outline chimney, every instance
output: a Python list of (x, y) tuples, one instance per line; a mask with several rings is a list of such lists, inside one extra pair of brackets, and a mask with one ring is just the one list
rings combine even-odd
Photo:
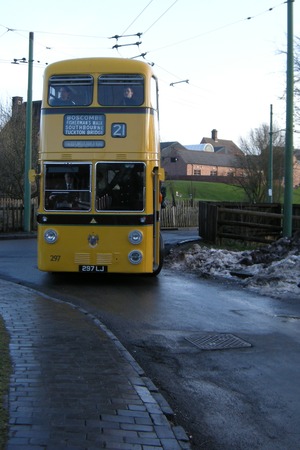
[(218, 137), (217, 135), (218, 133), (216, 129), (213, 129), (211, 133), (212, 139), (216, 142), (218, 141)]
[(23, 103), (23, 98), (18, 96), (14, 96), (16, 97), (12, 97), (12, 116), (15, 116), (20, 110), (21, 106)]

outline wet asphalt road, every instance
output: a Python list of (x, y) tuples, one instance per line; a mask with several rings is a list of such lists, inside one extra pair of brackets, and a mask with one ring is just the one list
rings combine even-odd
[[(179, 421), (193, 437), (194, 448), (198, 450), (257, 449), (283, 450), (300, 448), (300, 384), (298, 380), (300, 369), (299, 347), (300, 341), (300, 301), (294, 298), (282, 301), (252, 294), (235, 285), (200, 279), (193, 275), (173, 273), (165, 268), (157, 278), (108, 277), (104, 279), (86, 278), (72, 275), (55, 277), (39, 272), (36, 267), (36, 241), (31, 239), (18, 241), (12, 240), (0, 241), (0, 276), (34, 287), (47, 293), (83, 306), (101, 319), (121, 341), (159, 388), (177, 414)], [(196, 344), (204, 337), (217, 340), (229, 334), (242, 340), (251, 346), (216, 350), (202, 350)], [(173, 240), (185, 241), (187, 237), (175, 231), (164, 235), (167, 245), (177, 245)], [(197, 239), (197, 234), (193, 229), (187, 238)]]

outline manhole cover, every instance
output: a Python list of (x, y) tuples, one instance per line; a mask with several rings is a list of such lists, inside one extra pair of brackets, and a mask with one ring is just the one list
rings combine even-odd
[(251, 347), (251, 344), (232, 334), (225, 334), (223, 333), (215, 334), (209, 333), (211, 334), (202, 334), (195, 337), (186, 338), (186, 340), (199, 348), (203, 350), (220, 350), (225, 349), (240, 348)]

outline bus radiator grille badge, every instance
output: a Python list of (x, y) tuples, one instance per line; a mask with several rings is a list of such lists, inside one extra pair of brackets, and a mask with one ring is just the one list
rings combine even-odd
[(251, 344), (232, 334), (218, 333), (219, 334), (211, 333), (203, 334), (194, 337), (188, 338), (184, 338), (188, 341), (202, 350), (219, 350), (239, 348), (243, 348), (252, 347)]
[(94, 248), (95, 247), (97, 246), (99, 239), (98, 235), (89, 235), (88, 238), (89, 245)]

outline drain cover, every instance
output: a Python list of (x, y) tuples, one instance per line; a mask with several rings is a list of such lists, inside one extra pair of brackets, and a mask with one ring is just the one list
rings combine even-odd
[(216, 334), (208, 333), (210, 334), (202, 334), (195, 337), (186, 338), (186, 340), (199, 348), (203, 350), (220, 350), (225, 349), (240, 348), (251, 347), (251, 344), (232, 334), (226, 334), (222, 333)]

